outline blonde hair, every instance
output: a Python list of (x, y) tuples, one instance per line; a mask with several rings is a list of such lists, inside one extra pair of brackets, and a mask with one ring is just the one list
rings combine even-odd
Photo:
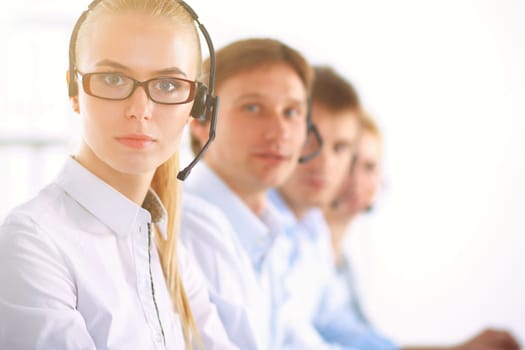
[[(173, 305), (174, 311), (180, 314), (183, 332), (187, 348), (191, 349), (193, 340), (202, 347), (197, 327), (180, 275), (177, 250), (180, 208), (180, 197), (181, 187), (176, 175), (179, 169), (179, 152), (176, 153), (164, 163), (157, 168), (151, 183), (151, 187), (157, 194), (164, 206), (168, 214), (167, 223), (167, 240), (162, 239), (159, 235), (159, 230), (155, 229), (156, 239), (160, 260), (167, 286)], [(171, 19), (176, 24), (193, 31), (197, 45), (197, 58), (201, 62), (201, 55), (199, 37), (192, 17), (180, 2), (173, 0), (103, 0), (90, 12), (85, 21), (79, 28), (78, 37), (75, 48), (77, 55), (84, 49), (89, 50), (89, 47), (83, 45), (86, 34), (101, 15), (109, 15), (131, 10), (143, 12), (152, 16)]]
[[(381, 131), (377, 123), (371, 115), (371, 114), (366, 111), (362, 110), (359, 115), (360, 135), (361, 139), (365, 134), (369, 134), (376, 139), (379, 147), (380, 155), (383, 151), (383, 136)], [(356, 153), (353, 158), (353, 163), (357, 160), (358, 154)]]
[(377, 137), (377, 139), (381, 141), (382, 139), (382, 135), (378, 125), (376, 122), (368, 112), (364, 111), (362, 111), (360, 115), (360, 123), (361, 133), (367, 132)]
[[(296, 50), (278, 40), (266, 38), (252, 38), (235, 41), (217, 51), (216, 54), (216, 86), (219, 87), (227, 79), (242, 72), (250, 70), (261, 66), (282, 63), (286, 64), (292, 68), (297, 74), (303, 83), (309, 96), (312, 87), (313, 75), (313, 69), (304, 57)], [(201, 145), (200, 141), (191, 133), (191, 146), (192, 150), (195, 154), (199, 152)], [(210, 61), (208, 58), (203, 65), (204, 79), (209, 72), (210, 66)]]

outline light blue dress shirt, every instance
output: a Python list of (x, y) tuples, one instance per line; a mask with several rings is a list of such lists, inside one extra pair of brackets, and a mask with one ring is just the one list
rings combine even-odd
[[(287, 205), (277, 190), (270, 190), (268, 196), (280, 212), (286, 238), (292, 248), (287, 260), (288, 268), (280, 271), (284, 274), (279, 277), (285, 286), (287, 296), (278, 313), (286, 330), (285, 340), (287, 349), (331, 349), (388, 350), (398, 349), (393, 343), (372, 329), (361, 315), (351, 296), (352, 292), (348, 271), (336, 271), (333, 262), (329, 229), (321, 211), (316, 208), (310, 209), (299, 221)], [(299, 314), (302, 322), (296, 321)]]
[(280, 251), (288, 248), (279, 243), (281, 225), (278, 214), (269, 203), (263, 214), (259, 216), (255, 215), (233, 191), (204, 163), (200, 163), (193, 169), (192, 174), (185, 183), (181, 224), (181, 239), (188, 251), (198, 263), (207, 280), (211, 299), (216, 305), (228, 335), (237, 346), (244, 350), (277, 350), (280, 339), (278, 320), (275, 313), (275, 308), (283, 297), (280, 286), (275, 281), (275, 271), (281, 267), (273, 265), (278, 259), (272, 259), (272, 255), (284, 256)]
[(345, 257), (343, 265), (338, 268), (330, 283), (328, 291), (322, 300), (322, 304), (316, 320), (316, 325), (325, 339), (329, 341), (352, 346), (358, 349), (383, 350), (394, 350), (399, 348), (396, 344), (373, 328), (364, 315), (355, 288), (355, 283), (347, 257)]

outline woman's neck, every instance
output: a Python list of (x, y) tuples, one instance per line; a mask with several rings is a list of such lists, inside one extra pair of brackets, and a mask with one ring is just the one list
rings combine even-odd
[(154, 173), (130, 174), (121, 172), (113, 168), (96, 156), (90, 148), (84, 144), (74, 158), (77, 161), (96, 176), (135, 203), (141, 206), (150, 187), (152, 178)]

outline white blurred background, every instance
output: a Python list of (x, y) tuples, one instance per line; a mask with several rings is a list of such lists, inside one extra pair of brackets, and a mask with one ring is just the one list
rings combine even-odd
[[(299, 49), (315, 64), (330, 64), (355, 84), (365, 104), (377, 119), (385, 135), (385, 168), (387, 181), (376, 210), (359, 224), (349, 241), (366, 310), (379, 329), (402, 344), (449, 344), (463, 340), (485, 326), (506, 327), (525, 345), (525, 140), (525, 6), (522, 0), (367, 1), (345, 0), (306, 1), (302, 0), (189, 0), (219, 47), (236, 39), (257, 36), (278, 38)], [(89, 2), (81, 0), (14, 1), (0, 0), (0, 70), (2, 77), (0, 87), (0, 220), (15, 205), (31, 197), (57, 173), (66, 154), (73, 152), (78, 135), (78, 117), (69, 109), (65, 79), (69, 35), (75, 21)], [(190, 160), (186, 144), (186, 160)]]

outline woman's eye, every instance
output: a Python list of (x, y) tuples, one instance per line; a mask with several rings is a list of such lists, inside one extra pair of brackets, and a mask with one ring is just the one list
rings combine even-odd
[(158, 80), (155, 85), (155, 89), (163, 93), (171, 93), (178, 89), (179, 84), (178, 82), (173, 80), (164, 79), (162, 80)]
[(364, 167), (366, 172), (369, 173), (373, 173), (375, 172), (377, 167), (375, 163), (373, 163), (369, 162), (371, 163), (366, 163)]
[(102, 77), (103, 81), (108, 85), (115, 86), (119, 86), (124, 84), (127, 79), (121, 75), (112, 73), (107, 73), (109, 74), (103, 74)]

